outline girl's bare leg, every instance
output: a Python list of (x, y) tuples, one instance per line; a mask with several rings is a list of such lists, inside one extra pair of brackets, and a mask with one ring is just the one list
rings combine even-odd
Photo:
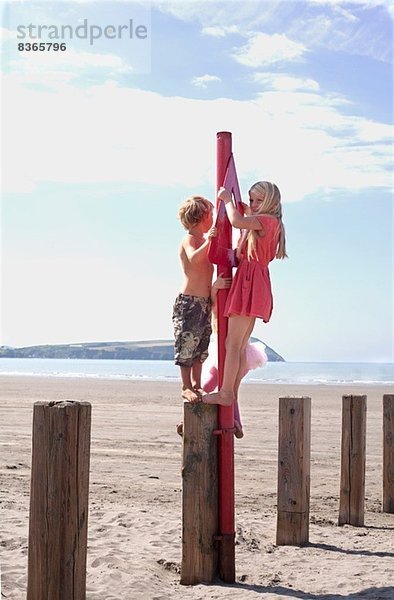
[(228, 332), (226, 340), (226, 358), (224, 368), (224, 372), (223, 383), (221, 389), (218, 393), (204, 395), (202, 400), (206, 403), (226, 405), (228, 406), (232, 404), (235, 398), (235, 386), (238, 374), (241, 366), (242, 348), (244, 343), (244, 339), (251, 327), (253, 328), (255, 318), (235, 315), (229, 317)]
[(239, 407), (238, 398), (238, 392), (236, 392), (234, 403), (234, 422), (235, 434), (234, 432), (235, 437), (240, 438), (244, 436)]
[(243, 433), (242, 423), (240, 413), (238, 399), (238, 394), (240, 383), (243, 376), (247, 373), (246, 364), (246, 350), (241, 350), (241, 356), (240, 365), (235, 383), (234, 390), (235, 399), (234, 400), (234, 417), (235, 437), (242, 438), (244, 434)]
[(243, 431), (239, 408), (238, 399), (238, 393), (241, 381), (248, 371), (247, 365), (246, 350), (247, 345), (249, 341), (250, 336), (253, 330), (255, 322), (255, 318), (253, 318), (248, 329), (245, 334), (242, 345), (241, 351), (241, 355), (240, 364), (235, 383), (234, 391), (235, 395), (234, 406), (234, 423), (236, 430), (235, 435), (239, 438), (243, 438)]

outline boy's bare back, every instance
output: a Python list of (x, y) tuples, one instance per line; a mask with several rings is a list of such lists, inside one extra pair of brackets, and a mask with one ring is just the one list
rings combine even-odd
[(208, 240), (203, 237), (198, 237), (189, 233), (185, 237), (182, 241), (179, 251), (179, 255), (184, 276), (184, 281), (181, 290), (182, 294), (203, 297), (209, 298), (210, 294), (213, 272), (213, 266), (208, 259)]
[(195, 296), (209, 298), (210, 294), (213, 271), (213, 267), (208, 259), (208, 251), (210, 239), (216, 235), (216, 229), (212, 227), (213, 221), (213, 205), (206, 199), (200, 196), (192, 196), (181, 205), (179, 212), (179, 217), (182, 224), (188, 233), (182, 241), (179, 250), (179, 255), (184, 276), (184, 281), (180, 292), (185, 295)]

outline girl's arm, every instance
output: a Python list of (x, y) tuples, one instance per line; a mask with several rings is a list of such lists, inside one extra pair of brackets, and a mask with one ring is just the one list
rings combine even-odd
[(262, 230), (263, 228), (260, 222), (256, 217), (252, 216), (242, 216), (234, 205), (232, 201), (232, 197), (230, 193), (224, 187), (220, 187), (218, 194), (218, 198), (222, 200), (225, 204), (228, 217), (231, 225), (239, 229), (256, 230)]
[(211, 290), (211, 298), (212, 306), (216, 306), (216, 302), (217, 296), (219, 289), (226, 289), (231, 287), (231, 283), (232, 281), (231, 276), (227, 278), (223, 276), (223, 273), (218, 275), (217, 279), (215, 281), (212, 285)]

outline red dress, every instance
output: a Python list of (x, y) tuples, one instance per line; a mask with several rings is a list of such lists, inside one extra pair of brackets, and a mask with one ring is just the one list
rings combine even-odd
[(266, 215), (256, 216), (262, 225), (264, 233), (263, 237), (257, 237), (255, 255), (250, 261), (247, 257), (247, 241), (245, 241), (241, 250), (241, 259), (226, 302), (224, 313), (226, 317), (233, 315), (251, 316), (262, 318), (264, 322), (268, 322), (272, 314), (273, 302), (270, 278), (268, 265), (276, 256), (280, 230), (280, 225), (277, 218)]

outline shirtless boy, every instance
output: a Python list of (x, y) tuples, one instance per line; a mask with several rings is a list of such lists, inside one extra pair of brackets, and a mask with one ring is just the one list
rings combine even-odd
[(212, 282), (213, 268), (208, 259), (209, 240), (216, 235), (216, 230), (213, 226), (213, 206), (209, 200), (199, 196), (191, 196), (180, 207), (178, 215), (181, 222), (187, 233), (180, 246), (179, 255), (184, 276), (184, 280), (181, 290), (174, 303), (172, 320), (174, 326), (175, 348), (175, 364), (180, 366), (182, 385), (182, 397), (190, 402), (199, 402), (202, 394), (201, 385), (201, 377), (202, 365), (208, 354), (208, 348), (211, 332), (211, 305), (210, 294)]

